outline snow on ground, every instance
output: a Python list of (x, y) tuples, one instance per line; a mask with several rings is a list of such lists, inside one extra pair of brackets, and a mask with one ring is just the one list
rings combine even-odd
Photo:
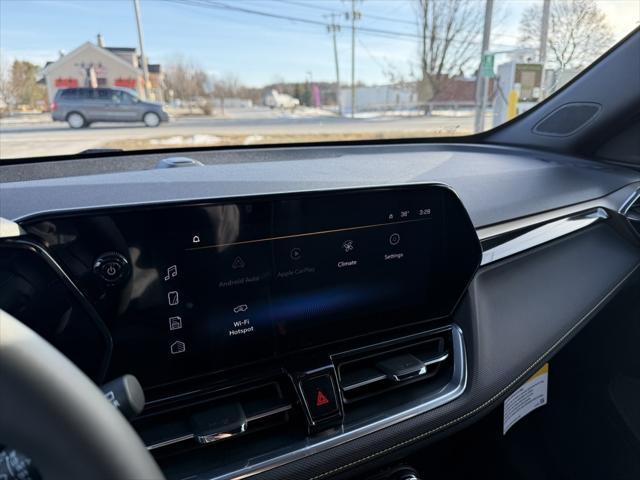
[[(354, 118), (365, 119), (373, 119), (393, 117), (418, 117), (425, 116), (425, 110), (412, 109), (410, 110), (395, 110), (379, 111), (359, 112), (355, 113)], [(437, 110), (432, 110), (430, 116), (453, 117), (469, 117), (474, 115), (474, 109), (439, 109)], [(344, 116), (348, 117), (350, 116), (347, 112)]]
[(264, 140), (264, 136), (260, 135), (248, 135), (243, 141), (243, 145), (250, 145), (257, 144), (261, 143)]
[(297, 107), (294, 111), (280, 110), (273, 110), (279, 113), (281, 117), (288, 118), (295, 118), (318, 117), (335, 117), (336, 113), (326, 109), (311, 107)]
[(150, 139), (149, 142), (152, 145), (168, 145), (172, 146), (187, 145), (213, 145), (221, 142), (221, 138), (213, 135), (202, 135), (184, 136), (179, 135), (166, 138), (156, 139)]
[(35, 113), (15, 113), (10, 116), (0, 118), (0, 126), (9, 125), (31, 123), (47, 123), (52, 122), (51, 114), (47, 113), (42, 113), (39, 112)]

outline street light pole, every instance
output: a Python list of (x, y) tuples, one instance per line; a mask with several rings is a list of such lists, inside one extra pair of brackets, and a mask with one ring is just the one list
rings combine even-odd
[(139, 44), (140, 51), (142, 62), (143, 73), (144, 83), (144, 87), (145, 99), (149, 100), (149, 79), (148, 64), (147, 59), (144, 52), (144, 44), (143, 31), (140, 16), (140, 11), (139, 0), (133, 0), (134, 7), (136, 19)]
[(355, 36), (356, 34), (355, 23), (361, 14), (355, 10), (356, 0), (352, 0), (351, 17), (352, 42), (351, 65), (351, 118), (354, 118), (355, 108)]
[(342, 115), (342, 110), (340, 100), (340, 78), (339, 65), (337, 45), (336, 33), (340, 30), (340, 25), (336, 24), (335, 20), (336, 14), (331, 12), (331, 23), (328, 27), (328, 31), (332, 32), (333, 40), (333, 46), (334, 56), (336, 75), (336, 87), (335, 91), (338, 110), (339, 115)]
[(550, 8), (551, 0), (544, 0), (543, 6), (542, 19), (539, 55), (539, 61), (542, 66), (541, 75), (541, 98), (544, 98), (545, 90), (545, 68), (547, 53), (547, 49), (550, 15)]
[(489, 80), (482, 75), (482, 60), (485, 54), (489, 52), (492, 16), (493, 4), (493, 0), (486, 0), (484, 26), (481, 53), (481, 60), (477, 75), (476, 88), (476, 107), (474, 127), (477, 134), (484, 130), (484, 121), (488, 92)]

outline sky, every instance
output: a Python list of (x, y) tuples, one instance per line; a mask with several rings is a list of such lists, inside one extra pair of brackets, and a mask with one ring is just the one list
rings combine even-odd
[[(327, 31), (328, 15), (335, 11), (342, 25), (348, 25), (343, 14), (351, 8), (351, 1), (343, 0), (140, 0), (146, 54), (150, 62), (165, 64), (179, 56), (194, 62), (213, 75), (236, 74), (244, 84), (257, 87), (276, 81), (336, 81), (332, 37)], [(107, 47), (138, 47), (133, 0), (0, 0), (0, 63), (4, 67), (16, 59), (27, 60), (43, 66), (46, 61), (57, 60), (60, 51), (69, 52), (88, 40), (95, 43), (98, 32), (103, 35)], [(356, 36), (356, 80), (370, 85), (388, 82), (385, 71), (392, 70), (408, 75), (417, 55), (417, 39), (396, 34), (415, 34), (413, 0), (356, 0), (362, 16), (356, 26), (392, 32), (387, 34), (360, 31)], [(491, 39), (492, 50), (507, 50), (517, 47), (518, 25), (522, 13), (530, 4), (540, 4), (542, 0), (495, 0), (497, 13)], [(640, 0), (598, 0), (597, 4), (605, 13), (617, 41), (640, 24)], [(342, 83), (350, 81), (351, 65), (351, 31), (345, 27), (336, 35)], [(320, 23), (307, 23), (212, 7), (226, 5)]]

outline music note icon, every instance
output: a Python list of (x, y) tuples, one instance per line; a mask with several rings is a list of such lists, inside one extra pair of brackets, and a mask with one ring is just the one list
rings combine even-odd
[(171, 265), (167, 270), (167, 274), (164, 278), (165, 281), (167, 281), (174, 277), (176, 277), (178, 272), (177, 271), (177, 266), (175, 265)]

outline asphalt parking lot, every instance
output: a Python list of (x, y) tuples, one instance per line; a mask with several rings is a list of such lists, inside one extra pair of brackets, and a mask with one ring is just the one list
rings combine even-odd
[(275, 143), (279, 138), (285, 142), (314, 140), (343, 140), (363, 138), (413, 137), (418, 136), (439, 136), (472, 133), (473, 117), (469, 115), (404, 116), (400, 115), (361, 115), (357, 118), (340, 117), (336, 115), (315, 111), (283, 112), (262, 108), (254, 108), (228, 112), (224, 118), (199, 116), (172, 118), (171, 122), (149, 129), (142, 124), (123, 124), (97, 123), (88, 128), (73, 130), (65, 123), (50, 121), (47, 115), (41, 115), (40, 121), (5, 123), (0, 123), (0, 159), (20, 158), (70, 154), (89, 149), (102, 148), (157, 148), (230, 144)]

